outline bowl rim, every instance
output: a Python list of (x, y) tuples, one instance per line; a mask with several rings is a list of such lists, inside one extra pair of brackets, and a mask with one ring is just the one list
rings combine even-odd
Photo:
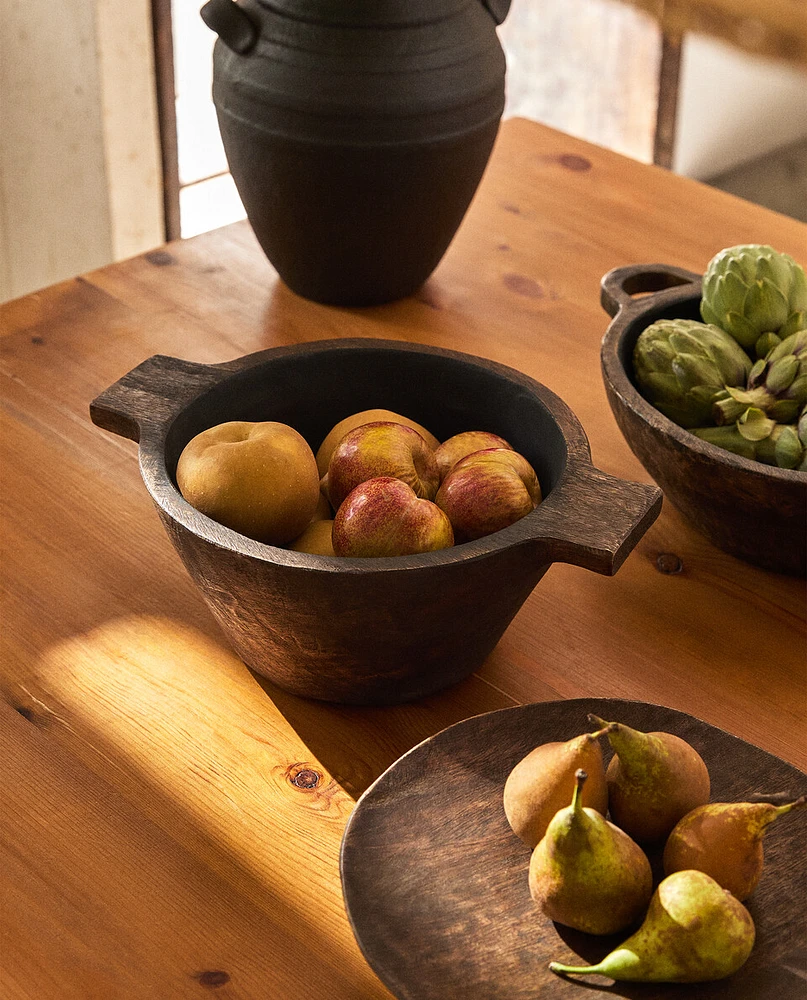
[[(621, 298), (618, 310), (610, 322), (602, 339), (600, 355), (603, 378), (610, 393), (617, 398), (657, 434), (672, 439), (680, 447), (732, 469), (771, 481), (794, 484), (807, 483), (807, 473), (773, 466), (737, 455), (700, 438), (671, 420), (644, 398), (634, 384), (620, 358), (620, 351), (626, 340), (634, 334), (637, 323), (644, 323), (643, 329), (652, 323), (656, 315), (678, 306), (699, 302), (701, 297), (700, 276), (694, 275), (688, 284), (665, 288), (637, 298)], [(656, 273), (666, 265), (641, 265), (631, 270)], [(612, 275), (623, 269), (615, 269), (604, 276), (603, 285)]]
[[(588, 439), (582, 424), (567, 404), (544, 384), (515, 368), (481, 356), (414, 342), (375, 338), (333, 338), (271, 348), (245, 355), (218, 365), (189, 366), (218, 371), (214, 384), (220, 384), (241, 373), (283, 357), (320, 351), (378, 350), (413, 353), (445, 358), (491, 371), (519, 384), (535, 396), (558, 427), (566, 448), (565, 467), (555, 487), (534, 510), (510, 526), (478, 539), (435, 551), (403, 556), (363, 558), (330, 556), (298, 552), (252, 539), (215, 521), (192, 506), (182, 495), (174, 483), (166, 464), (166, 438), (176, 419), (213, 386), (203, 386), (177, 404), (171, 413), (158, 420), (142, 422), (139, 442), (141, 474), (150, 495), (165, 516), (202, 541), (260, 562), (318, 572), (364, 575), (456, 565), (482, 559), (502, 550), (533, 543), (542, 538), (541, 523), (581, 478), (581, 470), (593, 469)], [(187, 370), (188, 362), (179, 362)], [(161, 358), (171, 362), (179, 359)]]

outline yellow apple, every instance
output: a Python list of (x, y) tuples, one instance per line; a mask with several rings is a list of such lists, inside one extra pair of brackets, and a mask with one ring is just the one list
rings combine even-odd
[(317, 505), (312, 520), (314, 521), (333, 520), (333, 511), (326, 493), (322, 489), (322, 484), (320, 484), (320, 493)]
[(332, 532), (333, 520), (326, 519), (312, 521), (297, 539), (293, 541), (289, 547), (293, 551), (322, 555), (335, 556), (332, 540)]
[(177, 484), (184, 498), (194, 507), (217, 522), (256, 540), (275, 545), (284, 545), (298, 537), (312, 519), (319, 501), (319, 477), (313, 452), (303, 437), (290, 426), (277, 422), (230, 421), (212, 427), (195, 436), (182, 450), (176, 470)]

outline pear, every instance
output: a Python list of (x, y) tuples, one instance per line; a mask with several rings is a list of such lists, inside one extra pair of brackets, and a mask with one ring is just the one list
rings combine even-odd
[(678, 821), (694, 808), (708, 802), (710, 794), (710, 778), (704, 761), (691, 745), (677, 736), (663, 732), (644, 733), (620, 723), (607, 723), (593, 715), (588, 715), (589, 722), (600, 727), (607, 727), (609, 740), (615, 752), (606, 771), (610, 816), (612, 821), (640, 843), (651, 843), (666, 838)]
[(598, 811), (582, 806), (582, 791), (587, 775), (580, 768), (576, 773), (576, 782), (571, 805), (560, 810), (551, 821), (545, 835), (533, 851), (529, 869), (529, 885), (531, 896), (546, 916), (569, 927), (592, 934), (609, 934), (624, 930), (644, 912), (652, 895), (652, 874), (648, 859), (639, 846), (624, 832), (609, 822)]
[(600, 974), (616, 980), (654, 982), (707, 982), (722, 979), (734, 973), (745, 963), (753, 947), (755, 936), (754, 922), (744, 906), (706, 874), (691, 869), (672, 874), (661, 881), (652, 898), (644, 922), (634, 934), (597, 964), (590, 966), (570, 966), (555, 962), (549, 964), (550, 971), (568, 974)]
[(807, 794), (793, 801), (779, 806), (762, 802), (711, 803), (697, 807), (681, 819), (670, 835), (665, 846), (663, 860), (665, 874), (687, 869), (696, 869), (706, 873), (741, 901), (747, 899), (756, 887), (762, 874), (764, 859), (762, 839), (769, 825), (779, 817), (807, 803)]
[(530, 848), (534, 848), (542, 838), (551, 820), (558, 811), (569, 804), (575, 787), (575, 772), (582, 767), (589, 776), (583, 795), (583, 805), (592, 808), (605, 815), (608, 805), (604, 763), (599, 740), (604, 731), (596, 733), (586, 733), (564, 742), (549, 742), (537, 747), (524, 757), (513, 769), (506, 780), (503, 796), (504, 811), (512, 829)]

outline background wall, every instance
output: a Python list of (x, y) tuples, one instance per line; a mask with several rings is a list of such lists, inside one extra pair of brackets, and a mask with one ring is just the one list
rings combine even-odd
[(676, 138), (672, 168), (677, 172), (700, 179), (710, 179), (736, 166), (807, 137), (807, 73), (785, 62), (751, 55), (703, 35), (689, 34), (683, 40)]
[(163, 239), (161, 174), (155, 98), (149, 0), (1, 0), (2, 28), (0, 35), (0, 300), (8, 299), (159, 244)]

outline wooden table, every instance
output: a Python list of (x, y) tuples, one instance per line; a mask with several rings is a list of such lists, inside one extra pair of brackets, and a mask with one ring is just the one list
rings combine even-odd
[(2, 306), (2, 645), (0, 867), (0, 996), (7, 1000), (134, 1000), (205, 997), (361, 1000), (390, 996), (362, 959), (347, 922), (340, 891), (338, 853), (345, 822), (362, 790), (409, 747), (459, 719), (518, 703), (584, 696), (618, 697), (659, 703), (693, 713), (804, 768), (805, 764), (804, 582), (759, 571), (721, 553), (688, 527), (669, 505), (614, 579), (557, 564), (549, 570), (478, 675), (421, 703), (386, 709), (341, 708), (290, 697), (253, 675), (232, 655), (164, 535), (138, 473), (135, 446), (90, 425), (87, 403), (118, 377), (155, 352), (211, 363), (276, 345), (340, 336), (391, 337), (471, 352), (514, 366), (548, 385), (573, 407), (590, 437), (595, 463), (613, 475), (647, 481), (607, 410), (597, 351), (607, 320), (599, 305), (599, 278), (615, 265), (660, 261), (700, 271), (716, 250), (739, 242), (766, 242), (805, 260), (807, 227), (719, 192), (518, 119), (505, 124), (482, 187), (443, 263), (417, 297), (365, 311), (328, 308), (301, 300), (281, 285), (242, 223), (68, 281)]

